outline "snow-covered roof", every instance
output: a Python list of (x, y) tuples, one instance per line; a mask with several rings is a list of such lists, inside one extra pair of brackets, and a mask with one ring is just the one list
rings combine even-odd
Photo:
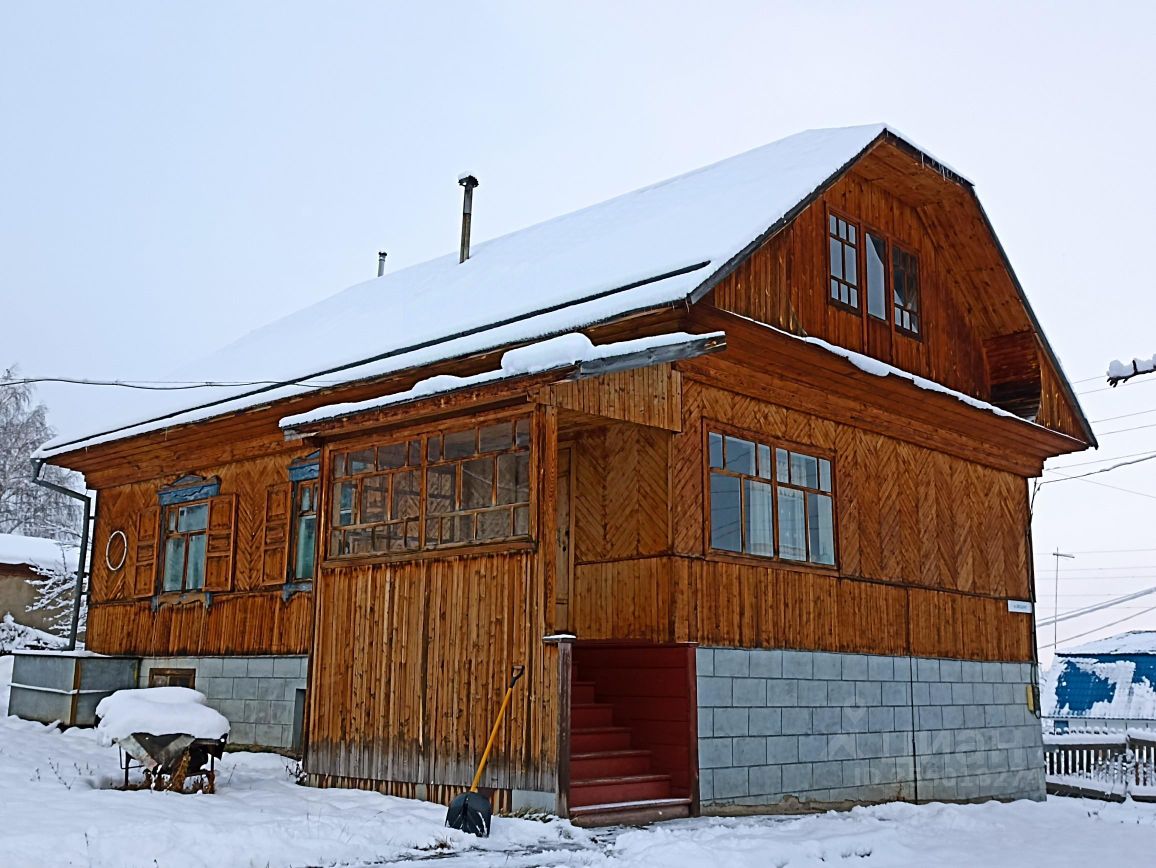
[(1058, 656), (1073, 657), (1145, 654), (1156, 654), (1156, 631), (1130, 631), (1117, 636), (1101, 639), (1078, 646), (1057, 651)]
[(523, 376), (568, 368), (586, 363), (641, 357), (632, 367), (653, 363), (654, 356), (662, 359), (663, 350), (674, 352), (699, 346), (694, 355), (723, 347), (724, 332), (713, 332), (706, 334), (672, 333), (596, 346), (582, 333), (569, 333), (508, 351), (502, 355), (498, 369), (469, 376), (440, 375), (421, 380), (409, 389), (362, 401), (338, 403), (282, 418), (279, 427), (295, 430), (314, 423), (370, 411), (428, 397)]
[(1041, 680), (1041, 703), (1045, 716), (1093, 719), (1121, 719), (1156, 720), (1156, 659), (1140, 655), (1135, 657), (1114, 657), (1110, 658), (1059, 656)]
[(76, 571), (78, 556), (76, 547), (62, 544), (52, 539), (11, 534), (0, 534), (0, 564), (25, 565), (42, 569), (58, 569), (63, 565), (69, 571)]
[(579, 329), (632, 312), (683, 302), (765, 233), (786, 219), (889, 128), (877, 125), (807, 131), (585, 209), (476, 245), (464, 264), (453, 254), (364, 282), (255, 331), (180, 374), (193, 381), (270, 381), (271, 385), (214, 389), (211, 398), (191, 407), (189, 392), (144, 395), (127, 417), (94, 430), (66, 432), (43, 446), (37, 455), (43, 458), (91, 445), (229, 413), (328, 386), (370, 378)]

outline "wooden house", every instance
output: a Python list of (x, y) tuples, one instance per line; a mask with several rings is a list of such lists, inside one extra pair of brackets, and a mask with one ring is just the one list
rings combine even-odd
[(1093, 434), (968, 180), (887, 128), (874, 126), (804, 132), (675, 179), (477, 246), (465, 261), (453, 255), (365, 282), (252, 334), (208, 360), (196, 379), (268, 381), (218, 392), (211, 401), (145, 408), (122, 426), (61, 437), (41, 450), (43, 459), (83, 472), (97, 496), (88, 647), (141, 659), (141, 682), (195, 684), (234, 722), (233, 741), (301, 747), (309, 782), (445, 801), (468, 784), (512, 666), (527, 667), (483, 781), (501, 810), (535, 806), (588, 821), (812, 803), (1043, 797), (1042, 748), (1034, 691), (1033, 581), (1027, 484), (1048, 458), (1093, 446)]

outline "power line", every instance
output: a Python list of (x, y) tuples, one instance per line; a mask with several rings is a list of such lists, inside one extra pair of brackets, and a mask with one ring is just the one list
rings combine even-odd
[[(5, 380), (0, 381), (0, 387), (51, 383), (108, 387), (116, 387), (152, 391), (178, 391), (208, 388), (230, 388), (283, 385), (282, 381), (265, 380), (245, 381), (116, 380), (103, 380), (63, 377), (36, 377)], [(301, 380), (294, 383), (301, 386), (320, 385), (336, 385), (336, 381), (321, 381)]]
[(1156, 413), (1156, 408), (1155, 408), (1113, 416), (1105, 417), (1101, 419), (1091, 420), (1091, 424), (1098, 424), (1104, 422), (1127, 418), (1154, 413)]
[[(1132, 494), (1151, 499), (1156, 499), (1156, 495), (1154, 495), (1101, 482), (1076, 476), (1067, 476), (1056, 471), (1044, 468), (1044, 473), (1052, 473), (1066, 480), (1073, 480)], [(1040, 483), (1041, 486), (1045, 483)]]
[[(1097, 550), (1087, 550), (1070, 552), (1073, 554), (1079, 555), (1098, 554), (1138, 553), (1139, 552), (1156, 552), (1156, 547), (1150, 548), (1105, 549)], [(1047, 553), (1040, 553), (1035, 557), (1046, 557), (1051, 558), (1053, 554)]]
[[(1097, 436), (1099, 438), (1116, 434), (1148, 429), (1156, 427), (1156, 423), (1137, 426), (1127, 428), (1098, 433)], [(1156, 380), (1145, 381), (1148, 382), (1156, 382)]]
[[(1125, 617), (1090, 630), (1071, 636), (1065, 638), (1062, 642), (1069, 642), (1101, 631), (1133, 619), (1150, 612), (1156, 611), (1156, 606), (1152, 606), (1141, 610)], [(1048, 648), (1052, 648), (1060, 643), (1055, 642), (1040, 646), (1040, 650)]]
[[(1120, 468), (1137, 464), (1152, 460), (1156, 457), (1156, 453), (1120, 462), (1109, 467), (1099, 469), (1071, 476), (1066, 476), (1062, 478), (1065, 480), (1075, 480), (1082, 479), (1089, 476), (1110, 472)], [(1048, 484), (1053, 484), (1062, 480), (1047, 480), (1039, 483), (1037, 487)]]
[(1078, 467), (1104, 463), (1145, 455), (1152, 455), (1156, 456), (1156, 451), (1146, 451), (1085, 461), (1062, 465), (1058, 467), (1049, 469), (1063, 470)]
[(1077, 393), (1077, 397), (1095, 393), (1109, 391), (1117, 391), (1121, 388), (1129, 386), (1141, 385), (1152, 382), (1156, 382), (1156, 380), (1132, 380), (1122, 383), (1118, 387), (1106, 386), (1096, 389), (1087, 390)]

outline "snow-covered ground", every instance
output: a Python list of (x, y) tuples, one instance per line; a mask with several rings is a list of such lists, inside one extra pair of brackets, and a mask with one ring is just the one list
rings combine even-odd
[[(1090, 868), (1152, 864), (1156, 843), (1156, 805), (1102, 803), (1072, 799), (964, 806), (898, 804), (804, 817), (701, 818), (636, 829), (582, 830), (560, 821), (495, 818), (492, 838), (482, 840), (443, 828), (444, 807), (349, 790), (319, 790), (296, 785), (294, 762), (272, 754), (230, 753), (221, 761), (217, 795), (186, 795), (109, 789), (120, 779), (116, 749), (101, 746), (92, 730), (59, 730), (0, 715), (0, 864), (18, 866), (167, 866), (381, 866), (433, 860), (436, 865), (523, 868), (530, 866), (589, 866), (595, 868), (682, 868), (686, 866), (803, 868), (846, 864), (858, 868), (911, 868), (969, 866), (996, 868)], [(7, 689), (6, 658), (0, 657), (0, 692)]]

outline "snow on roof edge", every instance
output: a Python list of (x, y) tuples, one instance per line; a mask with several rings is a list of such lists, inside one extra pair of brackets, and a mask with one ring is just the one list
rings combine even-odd
[(499, 368), (470, 376), (439, 375), (418, 381), (409, 389), (357, 402), (340, 402), (281, 418), (279, 428), (286, 430), (456, 391), (467, 388), (555, 370), (562, 370), (584, 362), (619, 358), (648, 350), (685, 345), (698, 341), (726, 337), (723, 331), (699, 334), (678, 332), (594, 346), (587, 336), (575, 332), (561, 335), (511, 350), (503, 354)]
[(55, 569), (63, 565), (70, 573), (76, 570), (78, 562), (78, 548), (51, 539), (15, 534), (0, 534), (0, 564), (13, 565), (24, 565), (41, 569)]
[(1114, 636), (1091, 641), (1071, 648), (1056, 651), (1056, 656), (1069, 657), (1085, 657), (1143, 654), (1156, 654), (1156, 630), (1133, 630)]
[(796, 335), (759, 320), (739, 314), (731, 314), (782, 335), (817, 347), (845, 359), (865, 373), (881, 377), (893, 376), (910, 382), (918, 388), (939, 393), (981, 410), (1066, 437), (1070, 436), (1014, 414), (993, 404), (971, 396), (861, 353), (831, 344), (817, 337)]

